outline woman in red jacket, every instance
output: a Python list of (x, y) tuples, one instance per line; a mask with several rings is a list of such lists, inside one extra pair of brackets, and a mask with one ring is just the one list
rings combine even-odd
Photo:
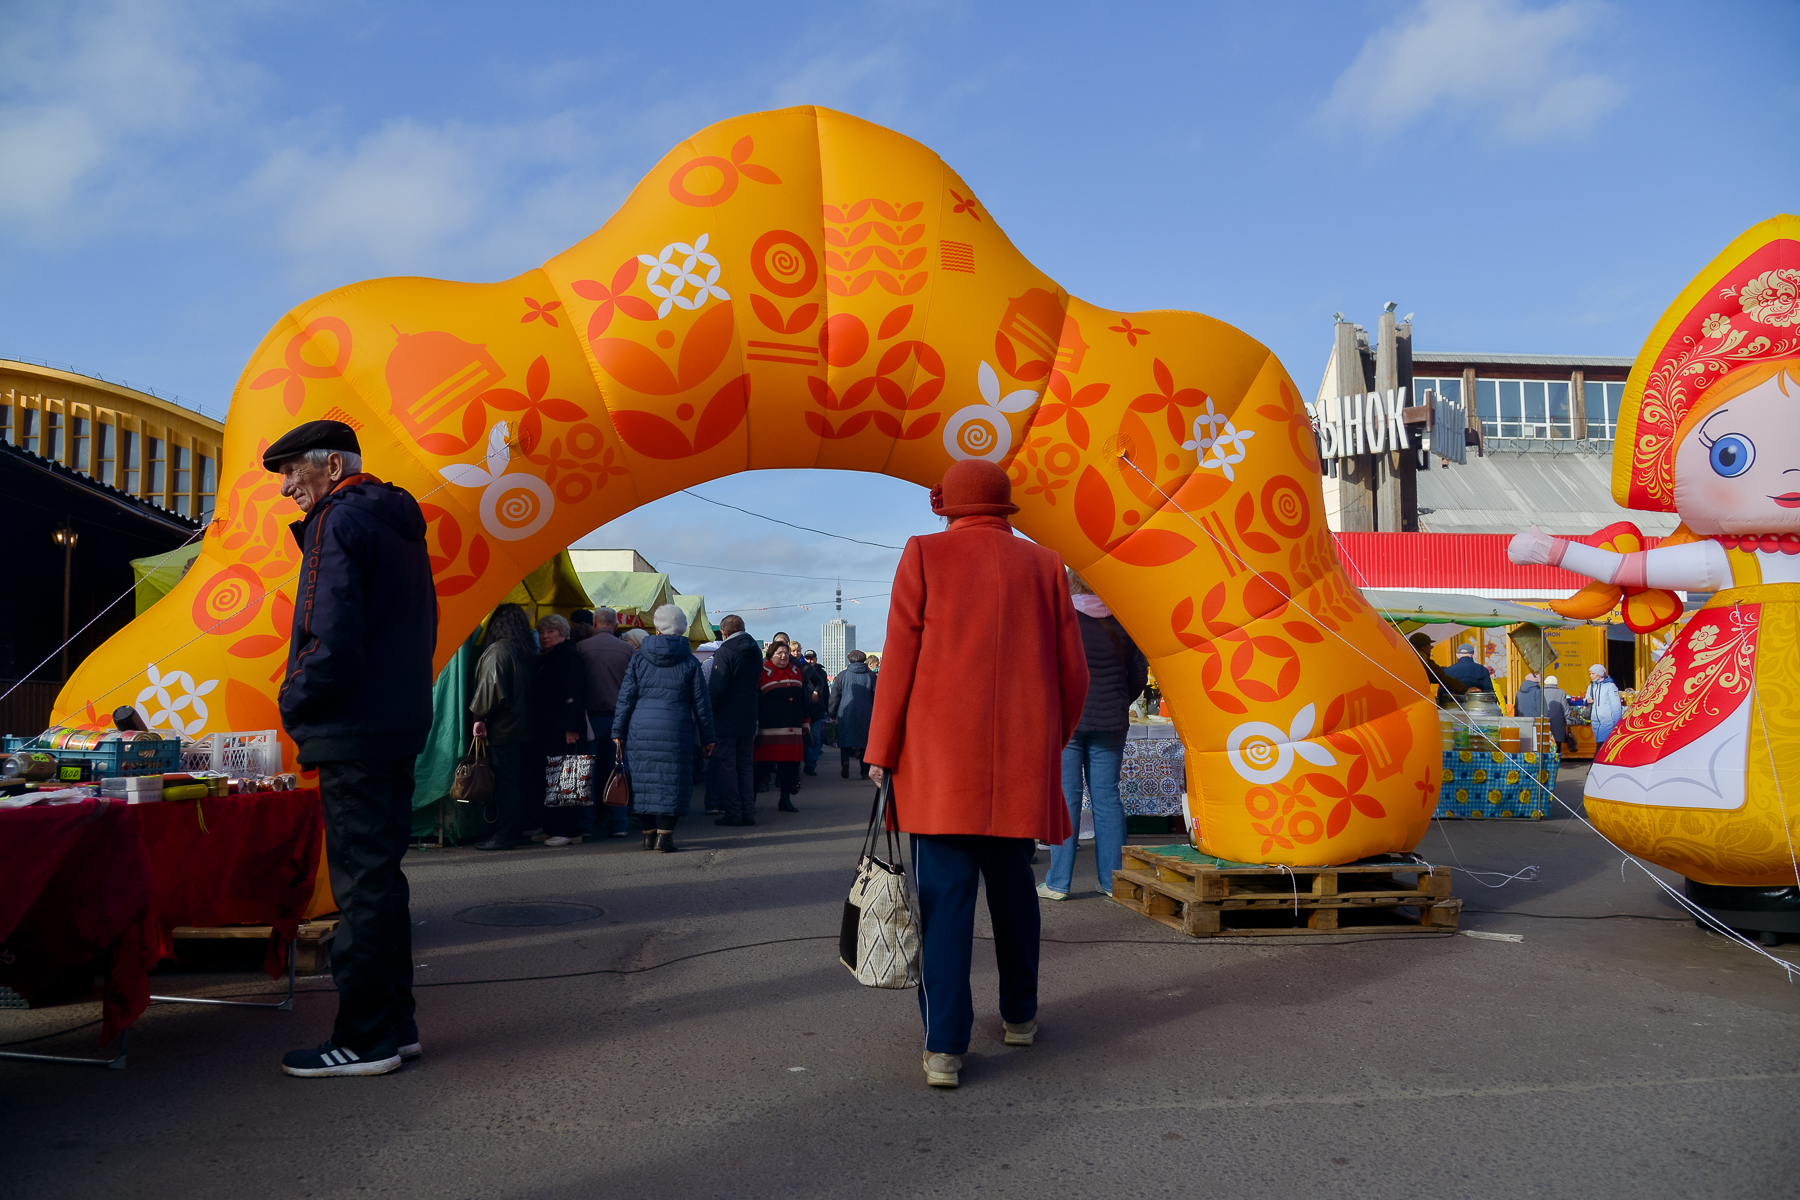
[(790, 798), (799, 786), (799, 769), (804, 750), (804, 740), (809, 723), (807, 718), (805, 688), (801, 671), (791, 660), (788, 641), (783, 640), (770, 643), (761, 677), (758, 722), (754, 754), (759, 773), (773, 767), (780, 793), (778, 811), (798, 812)]
[(1000, 1005), (1006, 1045), (1030, 1045), (1036, 1032), (1039, 913), (1031, 860), (1035, 839), (1058, 845), (1072, 832), (1062, 792), (1061, 752), (1079, 723), (1089, 680), (1084, 651), (1061, 560), (1055, 552), (1016, 537), (1005, 517), (1015, 511), (1005, 471), (982, 459), (954, 464), (932, 495), (933, 512), (952, 519), (946, 532), (909, 539), (896, 573), (866, 758), (876, 784), (892, 774), (892, 827), (911, 833), (920, 910), (922, 947), (920, 1005), (926, 1028), (925, 1075), (932, 1086), (956, 1087), (974, 1021), (969, 977), (977, 880), (986, 882), (1000, 980)]

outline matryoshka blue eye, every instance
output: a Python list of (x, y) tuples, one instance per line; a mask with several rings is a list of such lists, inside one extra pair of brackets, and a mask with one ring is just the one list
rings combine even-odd
[(1755, 454), (1754, 444), (1742, 435), (1730, 434), (1721, 437), (1711, 444), (1710, 461), (1712, 468), (1719, 476), (1729, 478), (1743, 474), (1752, 464)]

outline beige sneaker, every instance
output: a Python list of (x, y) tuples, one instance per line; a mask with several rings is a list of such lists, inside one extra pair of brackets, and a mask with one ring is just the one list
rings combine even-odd
[(1065, 901), (1069, 899), (1069, 893), (1052, 889), (1046, 884), (1039, 884), (1036, 889), (1036, 894), (1041, 898), (1054, 901)]
[(1029, 1046), (1033, 1044), (1039, 1026), (1035, 1019), (1027, 1023), (1017, 1024), (1003, 1021), (1004, 1044), (1010, 1046)]
[(928, 1085), (935, 1087), (954, 1088), (959, 1087), (959, 1076), (963, 1063), (962, 1056), (928, 1052), (924, 1054), (923, 1063)]

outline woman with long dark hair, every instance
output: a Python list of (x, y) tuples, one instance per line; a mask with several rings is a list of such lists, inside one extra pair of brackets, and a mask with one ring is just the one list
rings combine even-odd
[(487, 738), (489, 758), (495, 776), (494, 795), (498, 823), (490, 836), (475, 846), (480, 850), (512, 849), (526, 835), (523, 826), (531, 797), (541, 797), (544, 776), (532, 721), (532, 702), (535, 667), (532, 631), (524, 610), (518, 604), (501, 604), (490, 617), (475, 670), (475, 684), (468, 710), (474, 718), (473, 735)]
[(541, 652), (534, 684), (534, 715), (541, 753), (538, 804), (545, 836), (543, 845), (555, 848), (582, 842), (579, 806), (544, 807), (543, 801), (551, 785), (549, 771), (564, 756), (592, 754), (587, 713), (587, 672), (571, 637), (572, 627), (567, 619), (554, 613), (539, 620), (538, 631)]
[(759, 728), (756, 738), (754, 756), (760, 772), (773, 769), (780, 792), (778, 811), (798, 812), (790, 797), (798, 788), (804, 738), (809, 727), (804, 680), (800, 669), (792, 662), (788, 641), (771, 642), (765, 656), (758, 711)]

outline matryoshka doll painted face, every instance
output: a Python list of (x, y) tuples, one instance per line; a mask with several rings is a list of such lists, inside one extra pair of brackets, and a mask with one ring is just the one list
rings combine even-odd
[(1677, 442), (1674, 472), (1675, 507), (1688, 528), (1699, 534), (1755, 534), (1800, 532), (1800, 360), (1787, 360), (1771, 372), (1766, 369), (1755, 372), (1766, 377), (1743, 390), (1733, 387), (1729, 375), (1714, 386), (1738, 393), (1706, 411), (1705, 399)]

